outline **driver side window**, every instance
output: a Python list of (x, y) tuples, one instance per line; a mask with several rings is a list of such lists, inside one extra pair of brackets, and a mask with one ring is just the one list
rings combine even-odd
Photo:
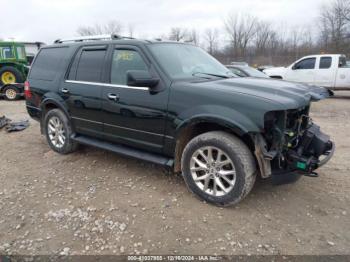
[(313, 68), (315, 68), (316, 58), (307, 58), (303, 60), (294, 65), (293, 69), (296, 70), (315, 69)]
[(135, 50), (115, 49), (114, 51), (111, 70), (111, 84), (127, 85), (127, 72), (130, 70), (143, 70), (147, 71), (148, 69), (146, 64), (139, 53)]

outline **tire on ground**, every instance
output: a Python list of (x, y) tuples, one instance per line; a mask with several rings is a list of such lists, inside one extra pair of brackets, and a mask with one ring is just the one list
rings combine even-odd
[[(181, 165), (182, 173), (185, 181), (190, 191), (200, 198), (215, 205), (223, 206), (234, 205), (241, 201), (251, 190), (255, 182), (257, 170), (254, 158), (251, 152), (244, 142), (235, 136), (222, 131), (214, 131), (212, 132), (204, 133), (192, 139), (186, 146), (182, 154)], [(206, 146), (212, 146), (223, 150), (231, 159), (234, 165), (236, 172), (236, 181), (231, 191), (225, 195), (221, 196), (214, 196), (205, 192), (197, 186), (192, 177), (190, 169), (190, 164), (191, 158), (197, 149)]]
[[(46, 113), (44, 120), (44, 129), (46, 138), (48, 143), (52, 150), (61, 154), (68, 154), (75, 151), (78, 147), (78, 143), (74, 141), (70, 138), (73, 133), (72, 128), (69, 120), (62, 110), (58, 109), (52, 109)], [(48, 130), (48, 124), (50, 119), (55, 116), (59, 118), (59, 120), (63, 123), (63, 127), (65, 134), (65, 141), (64, 145), (60, 148), (56, 147), (51, 141), (49, 137)]]

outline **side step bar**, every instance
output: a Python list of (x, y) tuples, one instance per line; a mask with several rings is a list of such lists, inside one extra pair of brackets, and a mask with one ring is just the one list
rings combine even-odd
[(118, 144), (111, 143), (97, 139), (86, 136), (78, 135), (74, 135), (70, 138), (75, 141), (79, 143), (99, 148), (117, 153), (126, 156), (134, 158), (139, 159), (159, 165), (165, 166), (171, 168), (173, 165), (173, 159), (169, 158), (156, 154), (147, 152), (126, 146)]

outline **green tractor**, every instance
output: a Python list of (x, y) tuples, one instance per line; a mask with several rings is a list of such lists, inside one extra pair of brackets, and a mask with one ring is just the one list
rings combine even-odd
[(22, 96), (23, 92), (23, 84), (27, 76), (29, 69), (24, 44), (15, 42), (6, 42), (0, 41), (0, 96), (4, 96), (7, 100), (14, 100), (18, 99)]

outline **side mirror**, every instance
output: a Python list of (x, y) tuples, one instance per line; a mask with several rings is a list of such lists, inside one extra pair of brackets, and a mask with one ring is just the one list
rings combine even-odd
[(294, 64), (293, 63), (292, 70), (296, 70), (296, 65)]
[(151, 88), (155, 86), (159, 83), (160, 79), (152, 77), (150, 73), (148, 71), (144, 70), (131, 70), (127, 71), (127, 85), (131, 86), (140, 87), (147, 87)]

